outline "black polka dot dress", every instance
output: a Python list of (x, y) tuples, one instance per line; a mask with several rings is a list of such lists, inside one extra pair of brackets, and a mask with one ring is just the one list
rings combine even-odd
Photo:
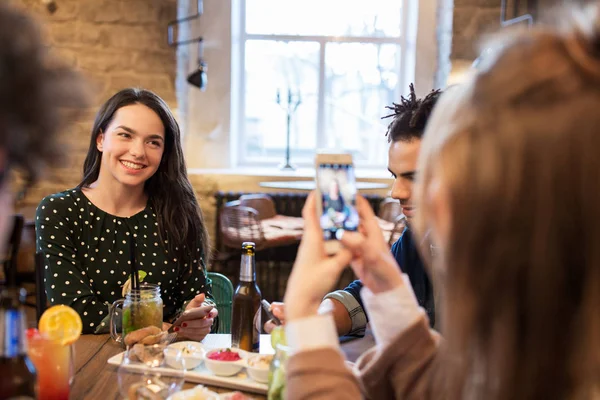
[(161, 286), (164, 320), (169, 321), (197, 294), (203, 293), (212, 301), (211, 288), (201, 255), (201, 242), (193, 249), (192, 266), (180, 261), (166, 249), (167, 235), (163, 235), (164, 243), (160, 239), (156, 215), (150, 206), (130, 217), (118, 217), (104, 212), (91, 203), (79, 189), (73, 189), (46, 197), (41, 202), (36, 212), (36, 225), (37, 247), (44, 257), (44, 283), (49, 302), (53, 305), (66, 304), (75, 309), (83, 319), (83, 333), (103, 333), (109, 331), (108, 306), (122, 297), (122, 286), (129, 277), (130, 269), (130, 240), (132, 236), (135, 244), (135, 257), (139, 269), (148, 273), (144, 281)]

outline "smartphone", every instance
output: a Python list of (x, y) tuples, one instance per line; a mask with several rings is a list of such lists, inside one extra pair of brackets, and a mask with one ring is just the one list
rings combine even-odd
[(359, 219), (356, 207), (356, 188), (355, 171), (351, 153), (326, 153), (318, 152), (315, 161), (317, 197), (317, 208), (321, 227), (325, 241), (325, 247), (328, 254), (332, 254), (338, 251), (340, 247), (339, 238), (342, 231), (357, 231), (359, 223)]
[(272, 313), (271, 308), (271, 306), (265, 299), (261, 299), (261, 304), (264, 310), (268, 316), (270, 320), (272, 320), (274, 324), (278, 326), (281, 325), (281, 321)]
[(210, 305), (206, 305), (200, 307), (189, 310), (187, 310), (180, 314), (174, 322), (169, 330), (170, 332), (175, 326), (180, 326), (183, 322), (196, 319), (200, 319), (206, 317), (214, 307)]

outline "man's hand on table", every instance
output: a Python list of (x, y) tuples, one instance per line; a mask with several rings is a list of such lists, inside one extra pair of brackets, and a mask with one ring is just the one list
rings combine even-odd
[[(332, 313), (333, 314), (339, 337), (346, 335), (351, 331), (352, 322), (347, 310), (341, 302), (333, 299), (326, 299), (321, 302), (318, 312), (320, 314)], [(285, 304), (281, 302), (273, 302), (271, 305), (271, 311), (275, 317), (277, 317), (285, 326)], [(271, 333), (276, 325), (272, 320), (268, 320), (264, 325), (264, 329), (266, 333)]]

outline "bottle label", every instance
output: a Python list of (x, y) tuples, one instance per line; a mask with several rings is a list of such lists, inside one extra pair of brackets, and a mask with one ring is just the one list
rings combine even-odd
[(252, 348), (252, 352), (259, 352), (260, 344), (261, 320), (261, 308), (259, 307), (256, 312), (253, 321), (253, 327)]
[(15, 357), (21, 353), (21, 315), (19, 310), (11, 309), (4, 310), (4, 339), (2, 356), (9, 358)]

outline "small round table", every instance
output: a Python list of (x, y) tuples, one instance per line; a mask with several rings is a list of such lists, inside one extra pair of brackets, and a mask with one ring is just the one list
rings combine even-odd
[[(315, 189), (315, 181), (266, 181), (264, 182), (259, 182), (259, 186), (267, 188), (283, 189), (300, 190), (310, 191)], [(357, 190), (370, 190), (385, 189), (389, 188), (389, 184), (382, 183), (368, 182), (356, 182), (356, 186)]]

